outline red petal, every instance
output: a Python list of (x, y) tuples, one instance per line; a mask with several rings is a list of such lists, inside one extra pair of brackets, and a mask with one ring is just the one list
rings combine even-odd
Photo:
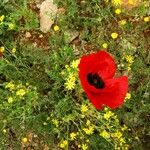
[(100, 51), (96, 53), (95, 53), (85, 56), (82, 57), (79, 65), (79, 70), (81, 75), (83, 76), (87, 76), (87, 74), (92, 72), (93, 73), (97, 73), (104, 79), (112, 78), (114, 75), (116, 70), (116, 66), (114, 61), (112, 57), (107, 53), (104, 51)]
[(128, 78), (125, 76), (122, 77), (114, 79), (107, 80), (105, 83), (106, 83), (106, 88), (105, 88), (101, 90), (99, 90), (99, 93), (94, 93), (88, 90), (85, 91), (92, 104), (98, 109), (102, 109), (103, 105), (106, 105), (113, 109), (120, 106), (124, 101), (126, 94), (128, 90)]

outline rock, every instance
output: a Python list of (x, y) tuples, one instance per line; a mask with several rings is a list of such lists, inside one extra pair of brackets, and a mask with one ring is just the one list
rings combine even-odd
[(26, 38), (30, 38), (32, 36), (30, 32), (26, 32), (25, 35)]
[(48, 32), (54, 22), (54, 18), (56, 17), (57, 11), (57, 7), (53, 2), (53, 0), (45, 0), (40, 6), (40, 30), (45, 33)]
[(63, 34), (65, 34), (65, 39), (67, 43), (68, 43), (72, 42), (75, 38), (79, 36), (79, 32), (77, 31), (67, 31)]

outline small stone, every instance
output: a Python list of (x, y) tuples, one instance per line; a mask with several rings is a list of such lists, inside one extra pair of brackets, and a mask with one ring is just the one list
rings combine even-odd
[(79, 36), (79, 32), (77, 31), (66, 31), (65, 34), (65, 39), (67, 43), (68, 43), (72, 42), (75, 38)]
[(34, 41), (33, 46), (36, 47), (37, 45), (36, 41), (35, 43)]
[(57, 7), (53, 2), (53, 0), (46, 0), (41, 4), (40, 9), (40, 30), (45, 33), (48, 32), (54, 22), (54, 18), (56, 17), (57, 11)]
[(30, 32), (26, 32), (25, 35), (26, 38), (30, 38), (32, 36)]

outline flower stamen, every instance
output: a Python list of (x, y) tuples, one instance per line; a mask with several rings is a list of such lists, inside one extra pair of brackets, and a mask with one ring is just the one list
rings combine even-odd
[(87, 77), (88, 83), (98, 89), (101, 89), (105, 87), (105, 83), (104, 82), (98, 74), (99, 73), (93, 73), (95, 74), (89, 73), (88, 73)]

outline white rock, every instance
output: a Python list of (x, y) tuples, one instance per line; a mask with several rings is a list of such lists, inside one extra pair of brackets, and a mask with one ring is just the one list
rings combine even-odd
[(56, 4), (53, 3), (53, 0), (45, 0), (40, 6), (40, 30), (45, 33), (48, 32), (48, 31), (51, 27), (54, 22), (54, 18), (56, 17), (57, 12), (57, 8)]
[(30, 32), (26, 32), (25, 35), (26, 38), (30, 38), (32, 36)]

